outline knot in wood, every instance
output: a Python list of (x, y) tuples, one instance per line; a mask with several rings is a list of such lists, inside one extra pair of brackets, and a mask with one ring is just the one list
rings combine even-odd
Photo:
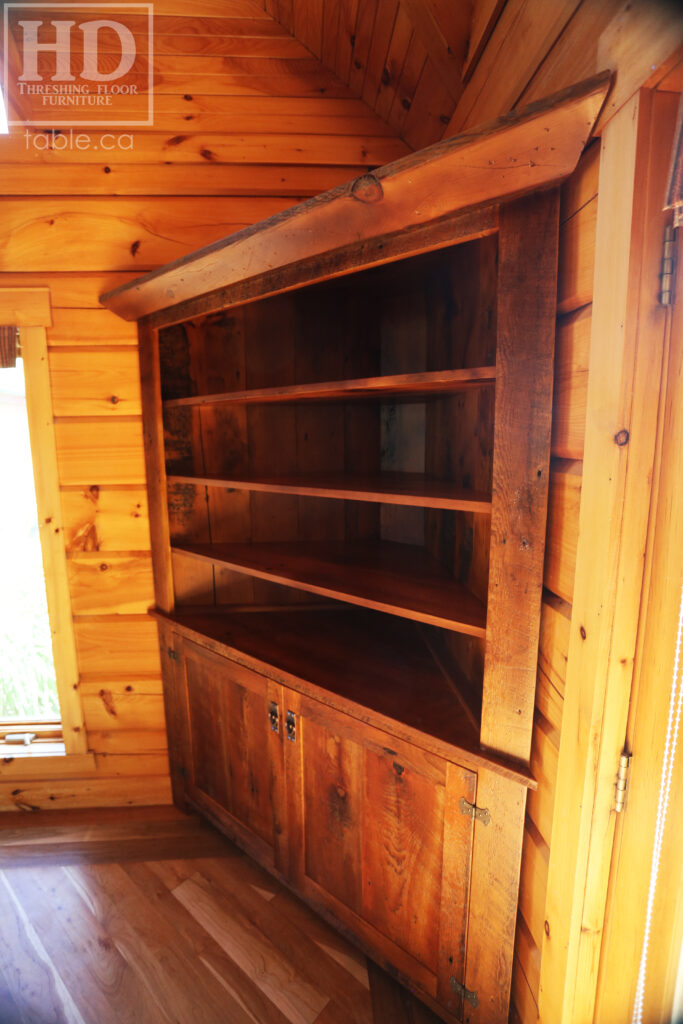
[(364, 203), (371, 204), (379, 202), (383, 199), (383, 190), (380, 182), (373, 174), (365, 174), (354, 180), (351, 186), (350, 193), (352, 197)]
[(614, 439), (616, 444), (621, 447), (627, 445), (629, 441), (630, 436), (628, 430), (624, 429), (620, 429), (615, 435)]

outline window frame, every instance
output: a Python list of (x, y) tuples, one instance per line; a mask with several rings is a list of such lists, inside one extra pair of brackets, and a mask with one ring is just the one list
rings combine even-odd
[(28, 756), (41, 758), (43, 765), (48, 758), (57, 758), (61, 763), (67, 758), (89, 759), (86, 730), (79, 690), (79, 671), (68, 574), (68, 565), (63, 524), (47, 342), (47, 330), (52, 324), (49, 288), (0, 288), (0, 322), (16, 325), (19, 329), (26, 384), (26, 397), (40, 539), (45, 578), (47, 602), (65, 754), (56, 756), (53, 748), (41, 756), (40, 743), (26, 748), (17, 759), (20, 763)]

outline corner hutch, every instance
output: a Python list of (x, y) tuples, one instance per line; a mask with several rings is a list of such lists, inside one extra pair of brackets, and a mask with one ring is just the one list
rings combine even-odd
[(198, 809), (424, 999), (446, 1021), (507, 1021), (526, 792), (534, 784), (529, 771), (547, 502), (559, 209), (557, 185), (575, 166), (607, 92), (602, 75), (550, 100), (422, 151), (226, 239), (103, 297), (105, 306), (138, 322), (156, 596), (174, 798), (179, 807)]

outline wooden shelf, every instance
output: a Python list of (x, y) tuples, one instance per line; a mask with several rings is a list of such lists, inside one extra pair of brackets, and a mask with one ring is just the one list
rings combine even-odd
[(178, 609), (170, 615), (153, 614), (176, 625), (183, 635), (344, 712), (420, 744), (425, 749), (475, 765), (486, 765), (535, 789), (535, 784), (526, 770), (480, 749), (478, 718), (463, 696), (467, 688), (454, 664), (436, 660), (426, 640), (424, 627), (408, 624), (371, 611), (356, 609), (306, 609), (287, 607), (280, 610), (219, 611), (216, 607), (207, 609)]
[(355, 476), (342, 474), (323, 474), (275, 477), (227, 477), (168, 475), (168, 484), (190, 484), (242, 490), (289, 494), (432, 508), (456, 510), (490, 514), (492, 501), (487, 495), (458, 487), (446, 481), (427, 477), (417, 473), (385, 473), (372, 477)]
[(462, 369), (395, 375), (273, 387), (164, 400), (164, 408), (232, 403), (240, 404), (313, 401), (345, 399), (373, 398), (384, 395), (393, 395), (407, 397), (419, 397), (424, 395), (455, 392), (469, 388), (486, 386), (495, 383), (496, 375), (495, 365), (469, 369)]
[(263, 579), (339, 600), (478, 637), (485, 637), (486, 612), (484, 605), (469, 591), (450, 577), (443, 568), (420, 547), (390, 542), (292, 542), (288, 543), (174, 545), (173, 551)]

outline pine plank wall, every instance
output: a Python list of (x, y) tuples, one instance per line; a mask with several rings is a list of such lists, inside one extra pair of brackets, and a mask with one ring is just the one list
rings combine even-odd
[[(185, 54), (189, 19), (175, 0), (156, 3), (156, 37), (166, 61), (156, 83), (156, 127), (108, 165), (95, 158), (77, 162), (56, 152), (26, 151), (22, 134), (0, 145), (0, 284), (51, 288), (54, 325), (47, 331), (63, 512), (85, 723), (97, 770), (86, 778), (0, 781), (0, 808), (169, 803), (170, 797), (156, 627), (145, 613), (153, 598), (143, 460), (135, 328), (98, 307), (98, 294), (124, 281), (439, 137), (424, 137), (425, 118), (450, 135), (609, 67), (619, 71), (614, 103), (622, 102), (646, 80), (656, 55), (667, 52), (663, 25), (642, 7), (602, 0), (549, 3), (545, 0), (509, 0), (504, 4), (483, 3), (493, 29), (471, 58), (468, 81), (455, 100), (448, 91), (417, 87), (435, 73), (417, 36), (398, 15), (401, 5), (368, 0), (367, 7), (388, 12), (394, 27), (379, 55), (402, 52), (403, 87), (420, 106), (407, 118), (398, 87), (378, 105), (383, 120), (361, 97), (343, 27), (359, 7), (354, 0), (339, 0), (339, 46), (331, 59), (322, 33), (317, 49), (330, 66), (346, 70), (345, 81), (330, 71), (283, 26), (295, 26), (287, 0), (203, 0), (193, 6), (193, 18), (205, 18), (207, 53), (220, 53), (221, 34), (237, 42), (240, 57), (207, 76), (206, 58)], [(513, 984), (513, 1014), (524, 1023), (537, 1019), (547, 882), (578, 535), (589, 352), (600, 141), (592, 143), (563, 192), (550, 507), (532, 766), (540, 786), (528, 803)], [(381, 99), (380, 76), (372, 100)]]

